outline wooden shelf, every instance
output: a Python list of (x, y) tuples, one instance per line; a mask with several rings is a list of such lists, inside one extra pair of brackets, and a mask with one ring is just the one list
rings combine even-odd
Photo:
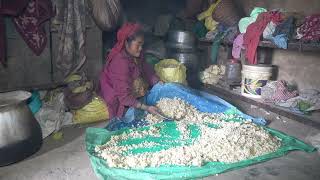
[(241, 95), (241, 94), (231, 90), (229, 90), (225, 88), (211, 85), (205, 85), (207, 86), (200, 89), (209, 93), (217, 95), (226, 100), (232, 102), (230, 103), (235, 103), (236, 99), (259, 107), (272, 112), (286, 117), (304, 124), (320, 129), (320, 119), (317, 117), (313, 116), (309, 116), (303, 115), (293, 112), (288, 109), (278, 106), (275, 105), (271, 103), (264, 103), (262, 100), (250, 98)]
[[(320, 43), (309, 43), (293, 42), (289, 42), (288, 45), (288, 49), (283, 49), (286, 50), (291, 50), (308, 51), (319, 51), (320, 53)], [(279, 48), (275, 45), (272, 42), (263, 40), (264, 41), (260, 41), (258, 46), (261, 47), (277, 49), (282, 49), (280, 48)], [(213, 42), (213, 40), (203, 39), (199, 39), (200, 44), (206, 44), (206, 45), (210, 44), (210, 46)], [(223, 41), (222, 43), (226, 45), (232, 45), (232, 42)]]

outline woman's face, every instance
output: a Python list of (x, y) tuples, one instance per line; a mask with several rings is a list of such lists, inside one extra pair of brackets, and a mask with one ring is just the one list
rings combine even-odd
[(132, 39), (131, 43), (126, 42), (125, 44), (127, 52), (132, 56), (135, 57), (140, 57), (140, 54), (142, 50), (142, 47), (144, 43), (144, 38), (143, 36), (140, 36), (136, 37), (133, 41)]

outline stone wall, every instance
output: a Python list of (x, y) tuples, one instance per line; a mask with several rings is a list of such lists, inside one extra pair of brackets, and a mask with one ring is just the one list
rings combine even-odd
[[(35, 86), (48, 83), (61, 81), (62, 77), (58, 72), (54, 66), (53, 77), (51, 74), (51, 68), (49, 44), (40, 56), (35, 56), (33, 52), (29, 49), (21, 37), (16, 31), (11, 21), (7, 18), (7, 25), (8, 67), (6, 68), (0, 65), (0, 90), (11, 89), (26, 86)], [(319, 52), (311, 53), (283, 50), (274, 50), (271, 61), (279, 67), (278, 79), (282, 79), (294, 82), (302, 89), (307, 88), (311, 88), (320, 89), (320, 82), (319, 78), (320, 62)], [(171, 13), (175, 14), (184, 6), (184, 2), (179, 0), (174, 1), (170, 0), (153, 1), (147, 0), (121, 0), (128, 19), (131, 21), (137, 21), (145, 24), (150, 27), (158, 15), (162, 14)], [(291, 11), (302, 12), (305, 14), (311, 14), (316, 12), (320, 12), (320, 0), (307, 0), (303, 1), (297, 0), (270, 0), (266, 1), (240, 0), (238, 3), (248, 14), (254, 6), (261, 6), (269, 9), (282, 8)], [(92, 27), (87, 29), (86, 40), (87, 61), (84, 68), (93, 79), (97, 79), (103, 65), (102, 48), (102, 33), (93, 23)], [(58, 33), (54, 31), (53, 36), (53, 60), (55, 60), (59, 40)], [(105, 37), (106, 41), (112, 37)], [(225, 51), (220, 53), (225, 55)], [(114, 36), (116, 34), (110, 33)]]
[[(52, 48), (53, 68), (51, 65), (50, 56), (48, 23), (46, 26), (48, 41), (45, 49), (40, 56), (36, 56), (26, 44), (20, 35), (16, 30), (11, 20), (7, 18), (6, 21), (7, 49), (7, 67), (0, 65), (0, 91), (19, 89), (26, 87), (36, 87), (50, 84), (54, 82), (59, 82), (63, 81), (63, 77), (59, 71), (55, 68), (55, 62), (57, 55), (59, 39), (58, 31), (52, 32)], [(100, 29), (94, 23), (87, 28), (86, 37), (86, 50), (87, 60), (83, 68), (87, 73), (88, 76), (93, 79), (98, 79), (98, 76), (102, 68), (102, 34)]]
[[(274, 65), (278, 66), (279, 71), (278, 75), (278, 79), (282, 79), (298, 85), (299, 89), (307, 89), (311, 88), (320, 90), (320, 52), (303, 52), (288, 50), (284, 50), (274, 49), (273, 52), (271, 61)], [(271, 0), (265, 1), (243, 0), (238, 1), (244, 8), (248, 15), (254, 6), (259, 6), (264, 7), (268, 9), (272, 9), (281, 8), (291, 12), (300, 12), (306, 15), (309, 15), (320, 12), (320, 0), (307, 0), (303, 1), (299, 0)]]

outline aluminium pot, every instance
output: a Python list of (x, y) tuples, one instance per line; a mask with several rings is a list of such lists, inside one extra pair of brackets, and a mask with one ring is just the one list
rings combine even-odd
[(193, 72), (197, 72), (199, 67), (199, 62), (198, 55), (195, 53), (187, 53), (177, 52), (175, 53), (170, 53), (168, 56), (168, 58), (176, 59), (177, 60), (186, 66), (189, 71)]
[(183, 53), (191, 53), (196, 51), (196, 47), (192, 45), (178, 43), (168, 42), (166, 45), (167, 49), (170, 49), (167, 51), (173, 51)]
[(0, 166), (4, 166), (22, 160), (27, 157), (31, 155), (40, 149), (42, 142), (42, 133), (41, 128), (39, 124), (33, 115), (26, 103), (27, 100), (31, 97), (31, 93), (24, 91), (14, 91), (12, 92), (0, 93)]
[(176, 51), (185, 52), (190, 52), (195, 51), (196, 47), (196, 44), (197, 40), (195, 35), (194, 34), (194, 33), (187, 31), (182, 31), (177, 30), (173, 31), (169, 31), (168, 35), (168, 39), (166, 44), (167, 48), (172, 49), (176, 49)]

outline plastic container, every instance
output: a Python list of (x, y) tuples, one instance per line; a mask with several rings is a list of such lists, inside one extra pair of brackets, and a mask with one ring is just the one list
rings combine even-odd
[(254, 98), (261, 98), (261, 88), (266, 85), (268, 81), (272, 78), (273, 67), (270, 65), (243, 65), (242, 70), (242, 71), (241, 94), (244, 96)]
[(226, 73), (225, 71), (226, 79), (226, 80), (229, 85), (240, 85), (241, 83), (241, 65), (239, 61), (232, 59), (227, 63), (226, 68)]

